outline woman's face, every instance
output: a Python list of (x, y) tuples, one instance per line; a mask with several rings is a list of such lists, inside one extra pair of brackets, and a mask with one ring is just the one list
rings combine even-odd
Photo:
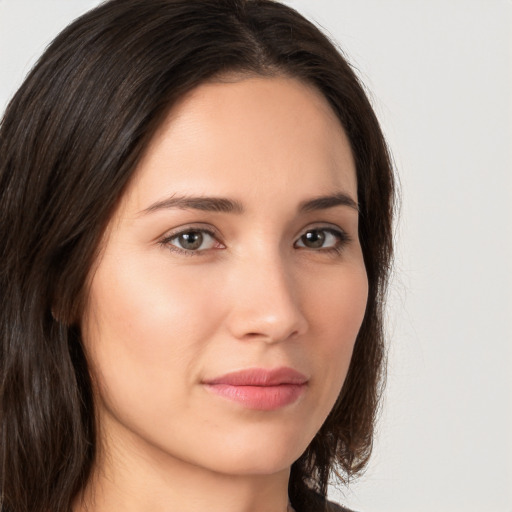
[(346, 135), (321, 93), (290, 78), (247, 78), (233, 82), (201, 84), (175, 106), (151, 143), (105, 234), (101, 254), (90, 277), (90, 295), (81, 326), (93, 377), (102, 438), (112, 445), (145, 458), (172, 461), (229, 474), (266, 474), (287, 469), (306, 448), (331, 410), (345, 379), (355, 340), (366, 308), (367, 280), (358, 234), (357, 187), (354, 163)]

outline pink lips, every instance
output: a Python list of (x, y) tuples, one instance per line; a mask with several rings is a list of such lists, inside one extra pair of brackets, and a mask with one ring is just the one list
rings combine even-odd
[(274, 410), (295, 402), (304, 392), (308, 381), (307, 377), (292, 368), (283, 367), (270, 370), (255, 368), (234, 372), (203, 382), (208, 390), (227, 399), (237, 402), (250, 409), (259, 410)]

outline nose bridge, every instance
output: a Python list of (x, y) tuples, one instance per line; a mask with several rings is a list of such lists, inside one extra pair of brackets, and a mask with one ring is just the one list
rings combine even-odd
[(237, 338), (252, 338), (256, 337), (264, 339), (268, 342), (277, 342), (303, 333), (307, 327), (307, 323), (302, 311), (298, 283), (288, 261), (277, 247), (271, 251), (267, 245), (266, 250), (253, 252), (249, 255), (246, 255), (237, 262), (236, 269), (232, 276), (231, 288), (232, 292), (232, 306), (229, 325), (232, 332)]

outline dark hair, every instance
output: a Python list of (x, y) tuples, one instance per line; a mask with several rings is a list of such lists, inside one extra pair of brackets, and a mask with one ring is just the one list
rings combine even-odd
[(306, 451), (292, 466), (289, 493), (292, 504), (299, 510), (313, 490), (325, 496), (329, 477), (333, 470), (343, 479), (356, 474), (365, 466), (371, 451), (374, 423), (383, 376), (382, 308), (392, 250), (393, 176), (387, 148), (373, 110), (351, 67), (324, 34), (291, 8), (270, 0), (110, 0), (77, 19), (53, 41), (9, 104), (0, 128), (0, 373), (0, 460), (1, 512), (68, 512), (74, 499), (87, 483), (95, 455), (95, 421), (90, 378), (77, 324), (87, 296), (87, 280), (103, 232), (150, 139), (177, 99), (198, 85), (231, 72), (249, 75), (294, 77), (321, 90), (338, 117), (348, 137), (356, 163), (360, 212), (359, 231), (369, 284), (369, 296), (364, 320), (356, 341), (348, 375), (336, 405)]

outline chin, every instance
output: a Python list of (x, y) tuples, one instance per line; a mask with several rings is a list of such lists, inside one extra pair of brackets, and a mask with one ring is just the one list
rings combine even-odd
[(310, 440), (301, 439), (297, 440), (295, 435), (275, 435), (271, 437), (266, 436), (263, 431), (258, 437), (250, 436), (240, 436), (234, 439), (232, 435), (230, 441), (224, 441), (224, 447), (212, 457), (212, 461), (216, 468), (216, 471), (240, 475), (268, 475), (290, 470), (290, 466), (299, 458), (306, 449)]

